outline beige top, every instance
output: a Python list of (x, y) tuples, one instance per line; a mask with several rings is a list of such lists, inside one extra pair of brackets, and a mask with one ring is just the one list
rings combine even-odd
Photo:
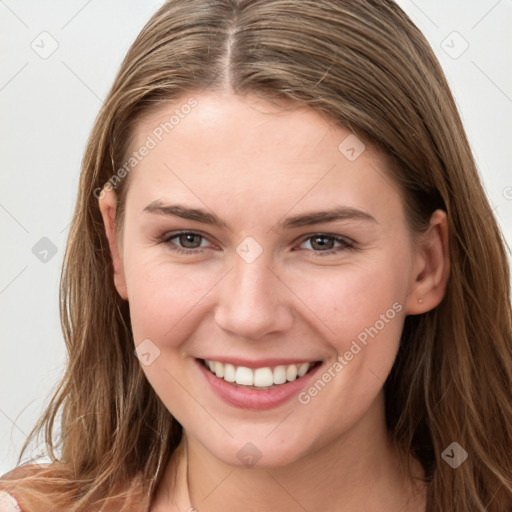
[[(18, 467), (4, 475), (0, 475), (0, 512), (51, 512), (55, 511), (55, 504), (49, 500), (48, 484), (53, 492), (57, 491), (55, 485), (65, 485), (66, 472), (61, 473), (62, 469), (57, 462), (43, 467), (36, 464), (30, 464)], [(110, 505), (102, 508), (102, 512), (173, 512), (194, 510), (190, 504), (188, 493), (187, 476), (187, 453), (183, 443), (175, 450), (175, 464), (169, 464), (163, 476), (163, 484), (150, 499), (139, 475), (130, 482), (125, 489), (128, 493), (126, 499), (119, 499)], [(56, 484), (42, 481), (30, 480), (31, 476), (44, 477), (48, 475), (62, 477), (64, 482)], [(172, 497), (167, 493), (172, 489)]]
[(0, 512), (22, 512), (16, 499), (10, 494), (4, 491), (0, 490)]
[[(62, 469), (53, 466), (44, 468), (36, 464), (28, 464), (17, 468), (0, 477), (0, 512), (54, 512), (56, 507), (51, 498), (52, 493), (59, 492), (55, 485), (63, 485), (63, 483), (56, 484), (44, 481), (47, 476), (56, 476), (60, 479)], [(126, 499), (120, 499), (103, 508), (101, 512), (149, 512), (150, 507), (147, 495), (139, 477), (137, 477), (123, 490), (127, 491)], [(38, 480), (32, 480), (32, 476), (43, 478)], [(51, 493), (47, 489), (51, 485)]]

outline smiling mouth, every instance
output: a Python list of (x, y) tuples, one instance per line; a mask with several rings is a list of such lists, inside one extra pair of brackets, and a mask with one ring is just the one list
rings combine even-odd
[(242, 366), (236, 366), (232, 364), (209, 360), (201, 359), (202, 364), (215, 376), (237, 387), (248, 389), (263, 390), (269, 390), (300, 379), (321, 363), (321, 361), (308, 362), (296, 364), (280, 365), (273, 367), (263, 367), (254, 369)]

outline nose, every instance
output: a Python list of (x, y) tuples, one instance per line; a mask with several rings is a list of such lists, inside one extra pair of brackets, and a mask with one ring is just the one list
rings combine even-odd
[(215, 321), (219, 327), (234, 336), (250, 340), (259, 340), (271, 334), (283, 333), (293, 325), (293, 313), (290, 292), (268, 264), (268, 260), (261, 256), (255, 261), (249, 264), (241, 258), (235, 257), (234, 266), (223, 281), (219, 293), (219, 299), (215, 314)]

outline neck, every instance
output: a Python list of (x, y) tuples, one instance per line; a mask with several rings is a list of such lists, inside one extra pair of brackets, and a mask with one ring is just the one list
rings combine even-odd
[[(397, 452), (393, 447), (383, 421), (376, 423), (374, 417), (363, 419), (342, 436), (325, 443), (321, 448), (285, 466), (262, 468), (243, 468), (231, 466), (219, 460), (194, 439), (185, 437), (182, 448), (176, 452), (174, 459), (177, 469), (178, 479), (174, 487), (174, 503), (180, 503), (179, 510), (193, 508), (202, 512), (234, 512), (241, 509), (251, 512), (271, 512), (285, 509), (289, 511), (335, 510), (339, 512), (352, 512), (356, 510), (387, 512), (425, 512), (425, 490), (422, 485), (415, 487)], [(423, 471), (419, 462), (414, 461), (412, 470), (415, 478), (422, 478)], [(383, 401), (378, 415), (383, 419)], [(171, 509), (168, 501), (167, 510)]]

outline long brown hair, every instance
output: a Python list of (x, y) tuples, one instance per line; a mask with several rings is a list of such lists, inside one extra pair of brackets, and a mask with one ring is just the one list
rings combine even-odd
[[(38, 433), (44, 433), (50, 458), (62, 467), (57, 486), (51, 487), (56, 510), (86, 511), (139, 476), (149, 500), (181, 438), (182, 430), (151, 388), (134, 353), (128, 304), (120, 298), (113, 284), (111, 259), (97, 200), (98, 192), (125, 164), (135, 124), (148, 112), (163, 103), (204, 91), (229, 90), (238, 95), (254, 94), (275, 103), (286, 101), (312, 107), (389, 156), (389, 176), (400, 186), (410, 227), (419, 234), (427, 227), (431, 213), (439, 207), (448, 213), (450, 276), (443, 301), (428, 313), (406, 317), (399, 353), (385, 386), (387, 424), (397, 448), (407, 457), (416, 456), (424, 466), (428, 488), (427, 511), (502, 512), (512, 506), (512, 327), (509, 266), (503, 237), (485, 194), (457, 108), (440, 65), (422, 33), (392, 0), (170, 0), (152, 17), (129, 50), (94, 125), (84, 156), (76, 208), (69, 236), (61, 282), (61, 317), (69, 358), (65, 375), (21, 452)], [(441, 455), (455, 441), (470, 455), (456, 470)], [(122, 221), (124, 199), (129, 179), (116, 180), (118, 199), (118, 222)], [(58, 440), (53, 439), (59, 411), (62, 415)]]

